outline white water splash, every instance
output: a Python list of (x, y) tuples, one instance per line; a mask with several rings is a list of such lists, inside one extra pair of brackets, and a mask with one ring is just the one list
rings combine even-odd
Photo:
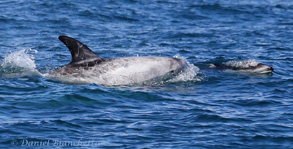
[(1, 70), (0, 75), (1, 77), (12, 78), (27, 76), (37, 75), (41, 75), (36, 68), (35, 60), (34, 59), (34, 55), (30, 54), (27, 54), (30, 52), (37, 53), (37, 50), (28, 49), (24, 49), (14, 52), (13, 52), (4, 58), (1, 63)]
[(179, 73), (173, 78), (170, 79), (166, 82), (173, 82), (171, 83), (178, 82), (195, 81), (200, 81), (203, 79), (200, 77), (198, 77), (198, 74), (200, 69), (194, 65), (188, 62), (185, 57), (178, 55), (173, 56), (176, 58), (178, 58), (185, 61), (186, 65), (186, 67)]

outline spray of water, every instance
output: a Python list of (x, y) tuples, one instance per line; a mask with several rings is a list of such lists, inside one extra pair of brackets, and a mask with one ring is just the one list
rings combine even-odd
[(38, 52), (36, 50), (28, 49), (24, 49), (19, 51), (13, 52), (7, 56), (1, 61), (0, 74), (1, 77), (12, 78), (27, 76), (40, 75), (41, 75), (36, 68), (36, 66), (33, 54), (28, 54), (29, 52), (36, 53)]
[(188, 62), (185, 57), (178, 55), (173, 56), (176, 58), (178, 58), (184, 60), (186, 63), (186, 67), (173, 78), (170, 79), (165, 82), (173, 82), (171, 83), (178, 82), (195, 81), (200, 81), (204, 78), (198, 76), (199, 71), (200, 69), (194, 65)]

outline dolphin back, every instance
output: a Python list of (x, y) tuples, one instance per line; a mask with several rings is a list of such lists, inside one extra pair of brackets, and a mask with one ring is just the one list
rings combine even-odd
[(96, 61), (99, 61), (104, 60), (97, 55), (85, 45), (79, 41), (73, 38), (66, 36), (59, 36), (59, 40), (61, 41), (67, 46), (70, 51), (72, 56), (72, 60), (71, 60), (70, 64), (79, 64)]

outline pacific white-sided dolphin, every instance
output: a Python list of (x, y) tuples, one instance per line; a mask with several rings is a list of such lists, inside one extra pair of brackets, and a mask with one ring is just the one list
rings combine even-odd
[(267, 73), (272, 73), (270, 72), (274, 71), (273, 67), (266, 65), (262, 63), (257, 62), (254, 60), (248, 60), (244, 61), (229, 61), (225, 63), (221, 64), (211, 64), (210, 67), (211, 68), (221, 69), (226, 70), (230, 70), (235, 72), (252, 73), (262, 74)]
[(132, 57), (109, 59), (105, 59), (101, 58), (97, 55), (85, 45), (77, 40), (67, 36), (59, 36), (59, 40), (63, 42), (67, 46), (71, 53), (72, 59), (70, 63), (51, 73), (51, 76), (55, 77), (68, 78), (79, 78), (79, 80), (93, 82), (98, 84), (117, 85), (121, 85), (135, 83), (139, 83), (157, 78), (163, 77), (163, 76), (181, 71), (185, 66), (185, 61), (177, 58), (169, 57)]

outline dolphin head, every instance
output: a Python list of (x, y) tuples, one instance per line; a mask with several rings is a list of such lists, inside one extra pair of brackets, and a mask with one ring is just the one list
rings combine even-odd
[(260, 63), (254, 67), (248, 68), (247, 70), (252, 72), (255, 73), (269, 73), (273, 71), (274, 71), (273, 67)]

